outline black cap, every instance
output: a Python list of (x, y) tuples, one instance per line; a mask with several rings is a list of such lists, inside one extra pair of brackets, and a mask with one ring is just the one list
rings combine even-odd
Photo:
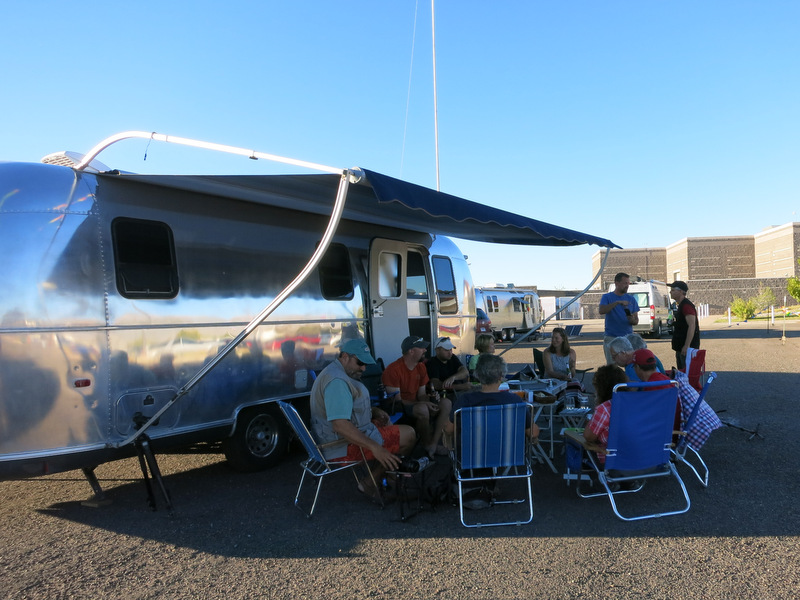
[(683, 281), (682, 281), (677, 280), (670, 284), (669, 285), (670, 288), (677, 288), (681, 290), (685, 293), (688, 292), (688, 285)]

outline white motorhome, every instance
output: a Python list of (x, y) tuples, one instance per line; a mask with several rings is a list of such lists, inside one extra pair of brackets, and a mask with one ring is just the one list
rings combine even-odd
[[(503, 341), (513, 341), (518, 333), (526, 333), (541, 323), (541, 306), (538, 294), (533, 290), (528, 290), (514, 287), (512, 283), (505, 286), (481, 287), (476, 288), (476, 304), (485, 310), (488, 317), (491, 321), (491, 326), (496, 339)], [(531, 335), (532, 339), (537, 339), (541, 334), (537, 331)]]
[[(0, 253), (4, 258), (4, 290), (0, 300), (0, 478), (36, 475), (81, 467), (92, 482), (91, 469), (100, 463), (142, 452), (137, 444), (145, 437), (154, 450), (192, 442), (221, 440), (228, 460), (240, 470), (255, 470), (276, 463), (285, 451), (289, 434), (274, 400), (290, 400), (307, 412), (308, 395), (316, 372), (336, 357), (341, 341), (362, 336), (387, 364), (399, 356), (401, 339), (412, 333), (430, 340), (445, 334), (464, 350), (473, 346), (476, 311), (473, 283), (464, 255), (446, 235), (482, 241), (537, 244), (590, 243), (612, 248), (611, 242), (497, 210), (368, 171), (326, 168), (327, 174), (247, 176), (140, 175), (113, 171), (91, 161), (102, 146), (134, 136), (183, 144), (184, 139), (128, 131), (97, 146), (83, 159), (63, 154), (46, 158), (50, 164), (0, 162)], [(276, 157), (241, 151), (252, 158)]]

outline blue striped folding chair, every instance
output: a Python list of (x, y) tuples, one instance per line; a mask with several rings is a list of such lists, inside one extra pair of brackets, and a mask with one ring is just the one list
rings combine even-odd
[[(616, 516), (623, 520), (629, 521), (687, 513), (691, 505), (687, 490), (674, 464), (670, 461), (675, 414), (678, 400), (677, 382), (659, 382), (631, 382), (615, 386), (612, 398), (605, 466), (600, 466), (594, 452), (587, 452), (588, 457), (603, 491), (592, 493), (583, 492), (584, 479), (578, 479), (577, 493), (583, 498), (607, 496)], [(675, 477), (680, 487), (686, 505), (673, 511), (645, 513), (633, 516), (622, 516), (617, 501), (620, 495), (641, 492), (648, 479)]]
[[(343, 459), (333, 459), (329, 460), (324, 457), (323, 449), (329, 445), (341, 445), (346, 442), (336, 442), (332, 444), (318, 445), (294, 406), (284, 401), (276, 401), (296, 436), (308, 454), (308, 458), (299, 464), (303, 470), (300, 483), (293, 504), (311, 519), (317, 503), (323, 478), (328, 475), (363, 465), (372, 478), (372, 474), (362, 450), (360, 459), (355, 461)], [(301, 495), (307, 475), (313, 478), (316, 484), (312, 504), (307, 512), (301, 505)], [(374, 489), (379, 489), (373, 478)], [(358, 478), (353, 470), (352, 472), (358, 483)]]
[[(531, 484), (532, 471), (529, 461), (525, 431), (531, 408), (526, 402), (514, 404), (470, 407), (456, 410), (454, 415), (456, 448), (454, 459), (454, 469), (457, 482), (461, 522), (466, 527), (473, 527), (527, 524), (533, 520), (533, 502)], [(495, 499), (491, 505), (528, 503), (527, 520), (511, 520), (468, 523), (465, 518), (464, 507), (465, 485), (483, 487), (496, 481), (523, 479), (527, 489), (527, 498), (500, 501)], [(486, 517), (494, 509), (483, 512)]]

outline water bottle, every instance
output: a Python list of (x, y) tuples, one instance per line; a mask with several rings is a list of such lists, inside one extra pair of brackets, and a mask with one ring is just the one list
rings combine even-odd
[(417, 470), (421, 471), (425, 469), (429, 466), (431, 461), (430, 460), (427, 456), (418, 459), (419, 466)]

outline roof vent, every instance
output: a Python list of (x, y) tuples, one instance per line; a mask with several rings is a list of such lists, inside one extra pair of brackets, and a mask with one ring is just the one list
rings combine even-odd
[[(83, 159), (85, 155), (71, 151), (61, 151), (47, 155), (41, 159), (41, 163), (68, 167), (73, 168), (77, 166)], [(111, 170), (108, 166), (97, 160), (92, 160), (85, 170), (91, 172), (102, 172)]]

